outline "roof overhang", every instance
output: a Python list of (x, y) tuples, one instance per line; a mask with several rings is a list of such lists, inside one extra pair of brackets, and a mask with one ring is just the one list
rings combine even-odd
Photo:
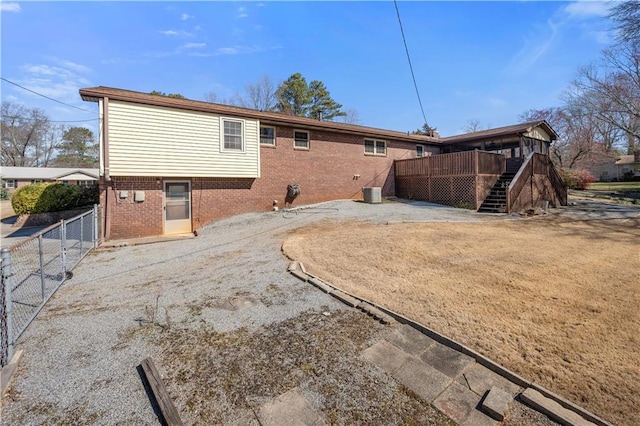
[(108, 98), (112, 100), (201, 112), (206, 112), (214, 114), (255, 119), (265, 124), (287, 126), (313, 130), (334, 132), (369, 137), (393, 139), (397, 141), (436, 145), (440, 145), (440, 139), (426, 136), (350, 124), (318, 120), (279, 113), (262, 111), (232, 106), (185, 99), (181, 99), (101, 86), (92, 88), (82, 88), (79, 92), (83, 100), (97, 103), (99, 99)]

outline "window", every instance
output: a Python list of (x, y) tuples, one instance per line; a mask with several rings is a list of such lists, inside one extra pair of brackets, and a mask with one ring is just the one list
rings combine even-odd
[(303, 131), (296, 131), (298, 130), (294, 131), (294, 149), (309, 149), (309, 132)]
[(267, 145), (275, 146), (275, 127), (264, 126), (260, 126), (260, 144)]
[(375, 155), (386, 156), (386, 141), (372, 140), (365, 139), (364, 143), (365, 147), (365, 155)]
[(37, 183), (41, 183), (44, 181), (40, 179), (32, 179), (31, 182), (32, 184)]
[(62, 183), (66, 185), (69, 185), (70, 181), (68, 180), (62, 180)]
[(13, 179), (8, 179), (3, 181), (3, 187), (6, 188), (11, 189), (16, 188), (16, 181)]
[(222, 119), (223, 126), (223, 150), (234, 151), (244, 151), (243, 125), (243, 121), (237, 120)]
[(431, 156), (431, 152), (427, 151), (427, 147), (423, 145), (416, 145), (416, 157), (419, 158), (429, 156)]

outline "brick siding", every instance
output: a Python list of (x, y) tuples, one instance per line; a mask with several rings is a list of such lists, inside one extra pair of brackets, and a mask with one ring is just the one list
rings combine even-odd
[[(301, 194), (292, 205), (302, 205), (337, 199), (362, 199), (362, 187), (375, 186), (382, 187), (383, 195), (394, 195), (395, 186), (392, 166), (395, 159), (416, 158), (416, 144), (387, 140), (387, 156), (364, 155), (364, 137), (323, 131), (310, 131), (310, 150), (294, 149), (293, 128), (278, 126), (276, 130), (276, 147), (261, 145), (260, 157), (261, 177), (256, 179), (193, 178), (174, 178), (191, 181), (192, 229), (197, 229), (215, 220), (240, 213), (271, 210), (274, 200), (278, 201), (279, 207), (283, 207), (288, 184), (300, 184)], [(105, 196), (110, 197), (106, 214), (107, 238), (116, 239), (159, 235), (163, 234), (163, 206), (162, 185), (164, 180), (174, 180), (169, 176), (153, 177), (113, 177), (112, 182), (101, 182), (101, 202), (104, 206)], [(133, 199), (133, 191), (145, 191), (145, 201), (136, 203)], [(118, 198), (119, 191), (128, 191), (128, 199)]]

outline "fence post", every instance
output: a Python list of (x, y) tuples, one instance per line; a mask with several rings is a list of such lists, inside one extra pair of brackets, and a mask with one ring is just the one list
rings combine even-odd
[(9, 362), (13, 355), (13, 307), (12, 300), (11, 269), (11, 251), (7, 248), (3, 248), (0, 250), (0, 254), (2, 261), (2, 282), (4, 286), (5, 297), (4, 304), (5, 302), (6, 330), (6, 338), (7, 342), (6, 355), (6, 361)]
[(89, 215), (84, 215), (80, 217), (80, 250), (79, 259), (81, 259), (83, 255), (83, 248), (84, 228), (84, 221), (86, 216), (88, 216)]
[(94, 249), (97, 249), (98, 247), (98, 205), (94, 203), (93, 210), (93, 237)]
[(42, 299), (44, 303), (44, 301), (46, 296), (45, 285), (44, 265), (43, 250), (43, 238), (41, 233), (38, 237), (39, 257), (40, 270), (41, 288)]
[(64, 280), (66, 276), (67, 268), (67, 264), (66, 241), (66, 224), (64, 220), (61, 220), (60, 231), (61, 242), (62, 272), (63, 275), (62, 280)]

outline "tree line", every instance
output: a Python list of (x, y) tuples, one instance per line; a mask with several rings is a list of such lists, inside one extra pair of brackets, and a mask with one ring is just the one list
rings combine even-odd
[(54, 123), (48, 118), (44, 111), (38, 108), (30, 108), (11, 102), (3, 102), (1, 106), (0, 119), (1, 144), (0, 163), (4, 166), (33, 167), (97, 167), (98, 161), (98, 144), (93, 132), (89, 129), (82, 127), (71, 127)]
[[(243, 91), (237, 91), (229, 98), (221, 97), (215, 92), (208, 92), (203, 95), (203, 100), (212, 103), (217, 103), (270, 112), (276, 112), (289, 115), (332, 121), (337, 119), (346, 123), (355, 124), (359, 122), (358, 113), (353, 109), (343, 110), (343, 105), (335, 101), (332, 97), (324, 82), (317, 80), (308, 81), (301, 73), (294, 73), (281, 83), (276, 85), (269, 75), (264, 75), (256, 82), (245, 85)], [(181, 99), (186, 99), (183, 95), (174, 93), (166, 94), (160, 91), (154, 90), (149, 94)]]
[(557, 165), (566, 168), (579, 168), (589, 163), (608, 162), (622, 153), (631, 154), (640, 149), (640, 0), (632, 0), (613, 4), (610, 10), (609, 17), (614, 24), (615, 42), (612, 46), (602, 52), (597, 62), (579, 68), (574, 79), (566, 90), (560, 106), (530, 110), (519, 116), (522, 121), (547, 120), (558, 133), (560, 137), (551, 147), (551, 154)]

